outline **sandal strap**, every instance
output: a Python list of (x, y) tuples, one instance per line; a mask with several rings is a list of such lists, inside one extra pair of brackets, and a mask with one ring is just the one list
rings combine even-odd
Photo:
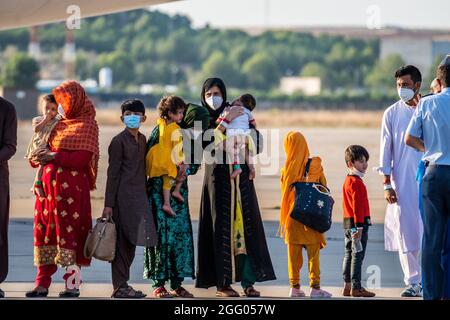
[(174, 290), (173, 290), (178, 296), (185, 297), (193, 297), (193, 295), (191, 293), (181, 286), (180, 287)]
[(255, 290), (253, 286), (250, 286), (246, 288), (245, 287), (244, 291), (247, 296), (258, 296), (261, 294), (256, 290)]
[(224, 287), (217, 291), (220, 293), (220, 294), (228, 297), (239, 296), (239, 293), (236, 291), (231, 287)]
[(136, 298), (145, 297), (145, 296), (142, 291), (136, 290), (133, 287), (130, 286), (126, 287), (120, 287), (113, 291), (112, 297), (121, 298)]
[(165, 287), (159, 287), (157, 288), (153, 291), (153, 293), (154, 295), (159, 297), (166, 296), (164, 297), (171, 296), (172, 296), (166, 289)]

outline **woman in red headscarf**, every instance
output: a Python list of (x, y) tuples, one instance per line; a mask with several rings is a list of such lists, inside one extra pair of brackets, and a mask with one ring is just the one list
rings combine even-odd
[(66, 289), (60, 293), (59, 297), (79, 297), (79, 267), (90, 265), (90, 260), (84, 257), (83, 250), (87, 235), (92, 226), (92, 220), (90, 198), (90, 191), (94, 189), (97, 174), (99, 154), (99, 132), (95, 117), (95, 109), (81, 85), (74, 81), (66, 81), (52, 91), (59, 106), (58, 109), (63, 118), (55, 127), (49, 139), (49, 149), (37, 154), (35, 162), (43, 165), (42, 185), (45, 193), (45, 197), (36, 197), (34, 217), (34, 263), (37, 267), (37, 274), (35, 282), (35, 288), (27, 293), (26, 297), (47, 297), (52, 275), (57, 271), (57, 265), (67, 268), (64, 278), (66, 282)]

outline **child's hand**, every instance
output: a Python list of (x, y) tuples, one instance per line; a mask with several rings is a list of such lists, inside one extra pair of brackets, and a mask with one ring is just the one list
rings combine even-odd
[(46, 196), (43, 188), (42, 185), (35, 185), (34, 188), (34, 193), (37, 197), (41, 198), (45, 198)]
[(361, 239), (363, 228), (357, 228), (357, 232), (353, 233), (352, 236), (353, 239)]
[(112, 216), (113, 212), (113, 209), (110, 207), (105, 207), (102, 214), (102, 218), (107, 219), (105, 220), (110, 220)]
[(389, 189), (384, 191), (384, 196), (386, 200), (389, 204), (392, 204), (397, 202), (397, 197), (396, 193), (394, 189)]

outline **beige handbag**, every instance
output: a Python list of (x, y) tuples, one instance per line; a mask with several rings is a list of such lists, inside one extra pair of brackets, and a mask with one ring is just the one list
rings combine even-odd
[(112, 218), (107, 220), (104, 218), (98, 218), (95, 226), (89, 233), (87, 237), (84, 249), (84, 256), (87, 258), (91, 258), (93, 257), (99, 260), (112, 262), (115, 258), (116, 244), (116, 228)]

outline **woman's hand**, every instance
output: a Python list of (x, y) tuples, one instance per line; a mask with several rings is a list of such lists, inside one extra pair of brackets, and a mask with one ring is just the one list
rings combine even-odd
[(255, 168), (253, 164), (248, 164), (249, 170), (249, 180), (254, 180), (256, 176), (256, 172)]
[(224, 118), (230, 122), (239, 116), (243, 114), (244, 114), (244, 107), (240, 106), (233, 106), (224, 110)]
[(39, 150), (35, 155), (36, 159), (37, 162), (41, 164), (41, 165), (49, 162), (55, 159), (56, 153), (57, 152), (53, 152), (47, 149), (41, 149), (43, 150)]

